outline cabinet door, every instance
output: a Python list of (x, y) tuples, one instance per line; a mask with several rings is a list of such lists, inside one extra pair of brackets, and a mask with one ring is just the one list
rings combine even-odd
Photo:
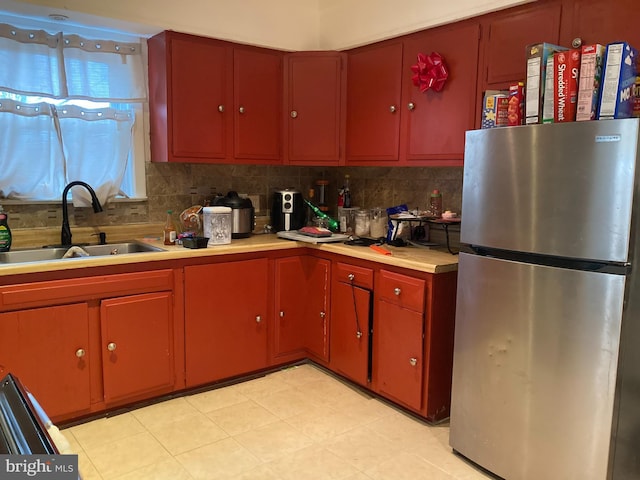
[(307, 276), (307, 287), (305, 319), (303, 330), (305, 347), (308, 353), (315, 357), (325, 361), (329, 360), (329, 351), (328, 344), (330, 319), (329, 311), (330, 285), (329, 281), (330, 273), (330, 261), (311, 257), (305, 257)]
[(337, 372), (362, 385), (368, 385), (371, 379), (370, 351), (371, 307), (371, 291), (360, 287), (342, 282), (334, 282), (332, 289), (332, 311), (330, 361), (330, 367)]
[(481, 75), (481, 90), (508, 88), (510, 83), (524, 81), (526, 77), (526, 45), (543, 42), (559, 44), (561, 8), (561, 3), (539, 2), (523, 7), (518, 7), (490, 15), (483, 21), (484, 69)]
[(150, 392), (160, 393), (171, 390), (174, 383), (172, 292), (159, 292), (102, 300), (100, 310), (105, 401), (107, 405)]
[(89, 410), (91, 402), (89, 360), (92, 353), (89, 348), (88, 321), (88, 310), (86, 302), (62, 306), (39, 308), (0, 314), (0, 376), (10, 373), (16, 375), (33, 394), (49, 416), (54, 419), (69, 416)]
[(347, 92), (347, 129), (346, 162), (353, 164), (360, 162), (385, 161), (397, 161), (399, 154), (400, 110), (402, 79), (402, 55), (403, 47), (401, 41), (393, 41), (353, 50), (348, 53)]
[(169, 93), (168, 98), (170, 114), (168, 120), (168, 133), (172, 141), (172, 149), (173, 159), (178, 161), (205, 162), (215, 159), (223, 159), (227, 156), (232, 125), (232, 112), (227, 111), (232, 108), (232, 78), (231, 47), (226, 43), (204, 38), (186, 35), (171, 34), (170, 41)]
[(583, 44), (599, 43), (604, 45), (608, 43), (623, 40), (627, 41), (637, 49), (640, 44), (640, 30), (637, 23), (638, 0), (610, 0), (606, 1), (598, 0), (574, 0), (564, 7), (561, 40), (563, 45), (570, 46), (573, 39), (577, 37), (582, 39)]
[(239, 160), (270, 160), (272, 164), (281, 162), (282, 57), (279, 52), (265, 49), (234, 47), (234, 58), (234, 157)]
[(423, 377), (423, 328), (424, 322), (422, 313), (402, 308), (379, 299), (376, 303), (376, 308), (373, 331), (373, 374), (376, 391), (415, 410), (420, 410), (422, 405)]
[(268, 259), (251, 260), (185, 267), (185, 330), (186, 352), (186, 381), (188, 387), (248, 373), (264, 368), (268, 365), (267, 345)]
[(276, 289), (276, 298), (274, 354), (277, 360), (294, 360), (305, 356), (304, 350), (325, 362), (328, 358), (328, 327), (329, 323), (328, 310), (330, 261), (307, 256), (297, 256), (275, 260)]
[[(463, 23), (429, 30), (407, 37), (404, 43), (402, 126), (401, 158), (409, 164), (418, 164), (461, 165), (464, 153), (465, 131), (473, 128), (475, 120), (475, 105), (473, 101), (476, 92), (477, 80), (478, 51), (480, 28), (478, 23)], [(430, 55), (433, 51), (441, 54), (449, 71), (449, 76), (444, 87), (439, 93), (430, 89), (424, 92), (413, 84), (411, 66), (416, 64), (418, 53)]]
[(341, 163), (344, 138), (344, 119), (345, 107), (342, 102), (345, 98), (346, 80), (345, 70), (342, 65), (346, 63), (346, 54), (337, 52), (307, 52), (288, 54), (285, 58), (285, 112), (287, 160), (290, 164), (336, 165)]
[(303, 358), (304, 336), (304, 324), (308, 291), (306, 281), (304, 259), (303, 255), (294, 257), (284, 258), (275, 260), (275, 280), (276, 306), (274, 326), (275, 338), (273, 350), (276, 358), (286, 354), (299, 353), (296, 357)]

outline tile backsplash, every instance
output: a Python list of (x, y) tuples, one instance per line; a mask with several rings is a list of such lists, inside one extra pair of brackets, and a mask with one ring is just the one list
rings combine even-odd
[[(293, 187), (300, 190), (306, 196), (310, 188), (316, 188), (316, 180), (324, 179), (330, 181), (326, 191), (327, 203), (335, 210), (338, 188), (342, 185), (345, 174), (349, 174), (353, 205), (368, 208), (378, 206), (387, 207), (404, 203), (413, 208), (425, 209), (428, 205), (430, 192), (437, 188), (443, 193), (443, 208), (460, 213), (462, 189), (462, 167), (316, 167), (237, 165), (164, 164), (146, 163), (147, 200), (134, 202), (118, 201), (106, 205), (104, 212), (96, 214), (89, 208), (69, 208), (71, 226), (121, 225), (134, 223), (163, 222), (168, 208), (178, 213), (190, 206), (203, 203), (218, 193), (224, 195), (230, 190), (235, 190), (239, 193), (251, 195), (259, 199), (259, 215), (267, 216), (272, 192), (278, 188)], [(61, 206), (32, 204), (8, 205), (4, 207), (9, 214), (10, 228), (59, 227), (62, 220)]]

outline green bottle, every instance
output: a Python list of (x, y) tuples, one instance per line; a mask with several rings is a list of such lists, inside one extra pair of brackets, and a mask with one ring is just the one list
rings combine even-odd
[(339, 223), (334, 219), (322, 211), (316, 206), (306, 199), (304, 199), (305, 202), (309, 207), (316, 215), (316, 216), (320, 218), (327, 219), (328, 223), (329, 229), (335, 232), (339, 230)]
[(0, 205), (0, 252), (5, 252), (9, 251), (11, 246), (12, 240), (12, 235), (8, 223), (8, 217), (7, 213), (3, 211), (2, 207)]

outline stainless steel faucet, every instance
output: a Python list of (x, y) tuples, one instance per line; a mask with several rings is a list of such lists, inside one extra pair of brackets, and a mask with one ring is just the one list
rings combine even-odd
[(92, 187), (87, 183), (80, 181), (73, 181), (66, 185), (62, 194), (62, 206), (63, 216), (61, 232), (61, 244), (64, 246), (72, 246), (72, 235), (70, 229), (68, 217), (68, 210), (67, 199), (68, 191), (74, 186), (82, 186), (90, 192), (93, 210), (96, 213), (103, 211), (103, 209)]

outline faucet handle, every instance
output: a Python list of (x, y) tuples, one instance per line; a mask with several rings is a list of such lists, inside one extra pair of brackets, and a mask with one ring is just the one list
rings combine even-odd
[(99, 236), (99, 244), (102, 245), (106, 245), (106, 233), (104, 232), (100, 232), (90, 235), (93, 236)]

